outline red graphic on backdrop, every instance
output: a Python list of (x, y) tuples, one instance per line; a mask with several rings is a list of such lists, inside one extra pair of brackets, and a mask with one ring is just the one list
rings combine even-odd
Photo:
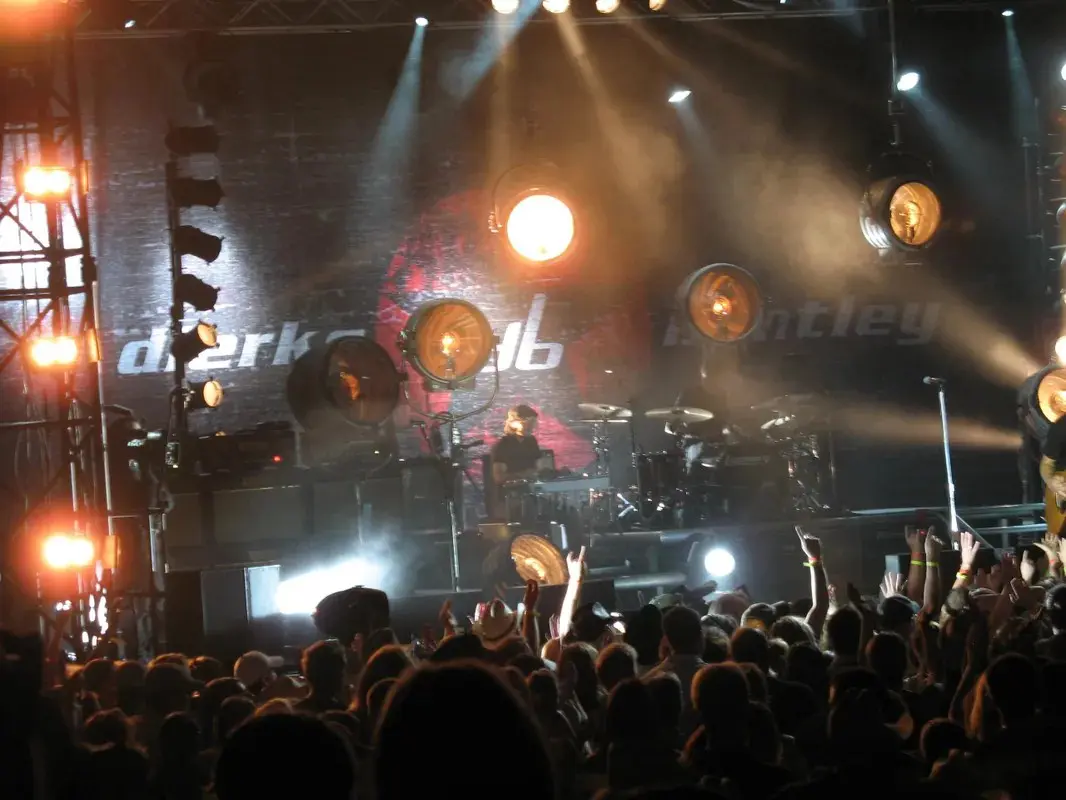
[[(513, 269), (497, 274), (493, 268), (495, 258), (487, 230), (487, 202), (481, 192), (468, 192), (448, 197), (422, 216), (395, 251), (380, 288), (374, 338), (400, 363), (398, 337), (413, 310), (430, 299), (452, 296), (468, 299), (484, 311), (500, 335), (501, 315), (509, 321), (518, 318), (515, 309), (489, 307), (503, 295), (525, 294), (527, 298), (534, 293)], [(577, 339), (564, 343), (564, 358), (558, 370), (534, 373), (536, 390), (522, 389), (512, 370), (500, 374), (500, 391), (493, 407), (463, 424), (465, 440), (483, 439), (490, 446), (502, 433), (507, 408), (520, 402), (533, 406), (540, 416), (537, 438), (543, 449), (554, 451), (557, 467), (579, 470), (590, 464), (595, 456), (587, 434), (576, 429), (578, 402), (620, 402), (617, 388), (603, 398), (604, 387), (618, 382), (604, 377), (615, 375), (635, 380), (649, 368), (651, 348), (650, 317), (642, 298), (635, 298), (631, 308), (613, 308), (599, 314)], [(450, 392), (428, 392), (413, 375), (407, 388), (411, 408), (440, 414), (453, 408), (454, 397)]]

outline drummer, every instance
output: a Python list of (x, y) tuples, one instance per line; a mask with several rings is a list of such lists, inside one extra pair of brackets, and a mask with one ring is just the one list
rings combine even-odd
[(517, 480), (530, 479), (535, 478), (541, 453), (538, 442), (534, 435), (538, 418), (537, 411), (525, 404), (515, 406), (508, 411), (503, 434), (491, 450), (493, 481), (498, 485)]

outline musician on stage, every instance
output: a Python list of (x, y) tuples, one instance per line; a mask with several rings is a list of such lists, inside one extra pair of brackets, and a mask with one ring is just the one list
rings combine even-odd
[(541, 453), (539, 445), (534, 435), (538, 417), (537, 412), (528, 405), (518, 405), (508, 410), (503, 434), (491, 450), (493, 481), (498, 485), (514, 480), (529, 479), (536, 477), (538, 463)]

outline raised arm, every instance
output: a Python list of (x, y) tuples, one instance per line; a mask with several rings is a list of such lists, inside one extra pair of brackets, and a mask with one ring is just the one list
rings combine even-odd
[(559, 617), (558, 636), (560, 640), (564, 639), (571, 628), (573, 613), (578, 604), (582, 584), (585, 572), (585, 565), (586, 549), (584, 545), (577, 556), (568, 552), (567, 561), (569, 576), (568, 586), (563, 598)]
[(798, 524), (795, 528), (802, 549), (807, 558), (807, 566), (810, 572), (810, 576), (812, 599), (812, 607), (806, 616), (806, 621), (811, 627), (817, 637), (821, 636), (822, 629), (829, 609), (829, 601), (828, 584), (822, 556), (822, 547), (820, 539), (806, 533)]
[(925, 583), (922, 598), (922, 604), (927, 614), (933, 615), (937, 613), (941, 605), (940, 572), (939, 561), (943, 543), (936, 536), (935, 528), (930, 527), (926, 536), (924, 544), (925, 558)]
[(925, 538), (922, 531), (915, 526), (907, 525), (904, 533), (910, 556), (909, 568), (906, 585), (906, 594), (913, 601), (919, 603), (923, 601), (924, 586), (926, 578), (926, 557), (923, 539)]

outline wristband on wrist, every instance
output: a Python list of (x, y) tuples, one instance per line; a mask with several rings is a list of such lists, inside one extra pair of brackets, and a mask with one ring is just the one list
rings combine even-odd
[(804, 566), (809, 568), (819, 566), (821, 563), (821, 557), (811, 557), (808, 561), (804, 562)]
[(924, 563), (926, 567), (939, 567), (939, 563), (934, 561), (928, 561)]
[(971, 576), (971, 570), (967, 568), (961, 568), (957, 573), (956, 578), (960, 580), (968, 580)]
[(926, 562), (921, 559), (912, 558), (910, 562), (910, 566), (920, 566), (918, 567), (926, 566)]

